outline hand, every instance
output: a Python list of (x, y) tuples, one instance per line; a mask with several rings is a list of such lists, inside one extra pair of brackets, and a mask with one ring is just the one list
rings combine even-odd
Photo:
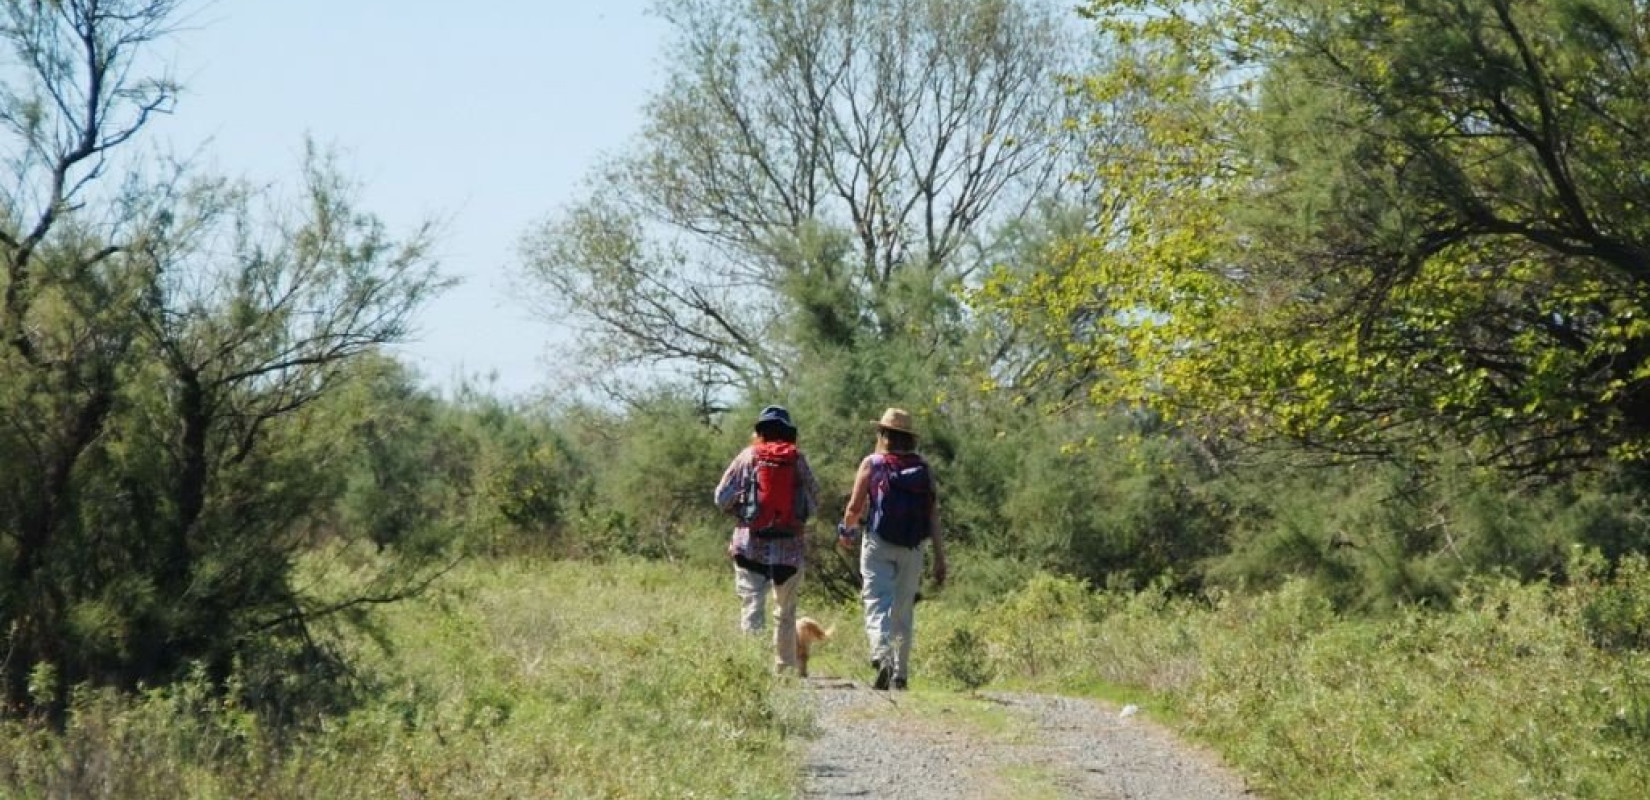
[(948, 577), (948, 567), (946, 559), (943, 555), (937, 555), (933, 564), (933, 579), (936, 587), (943, 587)]
[(837, 526), (837, 543), (838, 547), (846, 549), (850, 547), (856, 543), (860, 535), (857, 527), (849, 527), (844, 524), (839, 522)]

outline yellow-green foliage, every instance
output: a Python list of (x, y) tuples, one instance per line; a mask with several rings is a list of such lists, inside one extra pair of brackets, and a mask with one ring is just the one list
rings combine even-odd
[(1471, 584), (1448, 613), (1407, 609), (1379, 619), (1342, 617), (1308, 583), (1296, 580), (1269, 594), (1189, 601), (1150, 592), (1127, 596), (1089, 594), (1079, 583), (1040, 577), (984, 615), (993, 664), (1003, 678), (1047, 689), (1121, 694), (1214, 746), (1266, 796), (1282, 798), (1632, 798), (1650, 796), (1650, 763), (1641, 756), (1650, 738), (1650, 656), (1641, 650), (1599, 649), (1584, 623), (1600, 598), (1650, 592), (1641, 570), (1606, 581), (1585, 578), (1566, 588), (1486, 580)]
[(737, 633), (734, 599), (722, 575), (658, 564), (481, 563), (463, 569), (439, 594), (391, 609), (380, 635), (392, 646), (386, 653), (365, 641), (352, 642), (361, 674), (384, 689), (356, 710), (278, 744), (231, 700), (212, 699), (201, 680), (132, 700), (101, 693), (81, 694), (62, 736), (14, 719), (0, 728), (0, 796), (24, 798), (363, 798), (767, 798), (792, 797), (796, 789), (792, 745), (809, 720), (774, 690), (766, 647)]
[(1044, 373), (1094, 379), (1091, 393), (1103, 408), (1121, 401), (1243, 435), (1278, 434), (1364, 454), (1396, 445), (1423, 446), (1444, 431), (1461, 440), (1496, 431), (1484, 459), (1515, 463), (1558, 453), (1638, 459), (1647, 451), (1641, 412), (1626, 399), (1650, 377), (1641, 255), (1650, 225), (1642, 184), (1621, 180), (1645, 160), (1642, 137), (1618, 135), (1650, 114), (1640, 93), (1650, 49), (1635, 3), (1462, 0), (1087, 0), (1080, 10), (1093, 21), (1101, 64), (1070, 83), (1082, 107), (1067, 123), (1093, 138), (1084, 175), (1099, 186), (1088, 232), (1050, 248), (1045, 269), (1003, 270), (974, 296), (985, 306), (1005, 312), (1019, 330), (1047, 339)]

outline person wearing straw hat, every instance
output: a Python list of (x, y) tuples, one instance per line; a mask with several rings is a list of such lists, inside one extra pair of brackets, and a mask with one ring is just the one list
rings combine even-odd
[(753, 427), (752, 444), (744, 448), (727, 467), (714, 493), (716, 505), (739, 519), (726, 551), (734, 563), (736, 592), (741, 602), (740, 626), (745, 633), (755, 635), (764, 629), (766, 595), (773, 594), (775, 673), (800, 670), (797, 652), (797, 600), (804, 558), (804, 525), (817, 507), (820, 488), (805, 456), (795, 447), (799, 431), (785, 408), (775, 405), (762, 409)]
[[(925, 543), (932, 543), (934, 583), (942, 586), (947, 577), (947, 565), (934, 480), (926, 462), (916, 451), (918, 435), (909, 411), (889, 407), (875, 423), (877, 438), (876, 450), (861, 462), (838, 532), (838, 546), (848, 547), (859, 538), (865, 628), (875, 675), (874, 688), (904, 690), (908, 687), (910, 654), (914, 637), (914, 608), (924, 568)], [(869, 513), (869, 519), (862, 537), (858, 523)]]

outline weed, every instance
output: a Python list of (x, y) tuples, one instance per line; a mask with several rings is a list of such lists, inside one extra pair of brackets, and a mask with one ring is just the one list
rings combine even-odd
[(974, 692), (991, 681), (995, 673), (982, 642), (971, 629), (965, 627), (952, 630), (939, 645), (940, 655), (938, 660), (942, 674), (969, 691)]
[(281, 736), (203, 677), (136, 696), (78, 690), (61, 733), (27, 720), (0, 720), (0, 797), (247, 798), (325, 797), (346, 800), (386, 797), (764, 798), (792, 796), (796, 789), (793, 742), (812, 726), (806, 710), (774, 687), (765, 652), (735, 632), (735, 603), (718, 573), (619, 560), (603, 565), (548, 562), (480, 562), (458, 572), (440, 594), (392, 607), (379, 621), (378, 643), (344, 630), (333, 645), (351, 652), (365, 683), (378, 688), (341, 713), (318, 717)]
[(1292, 581), (1261, 595), (1223, 595), (1206, 604), (1150, 592), (1077, 601), (1046, 579), (979, 612), (990, 665), (1000, 681), (1068, 692), (1094, 691), (1151, 703), (1155, 715), (1213, 746), (1265, 796), (1359, 798), (1639, 797), (1650, 787), (1650, 766), (1638, 755), (1650, 737), (1650, 684), (1635, 677), (1646, 673), (1644, 653), (1618, 647), (1599, 648), (1597, 619), (1633, 620), (1635, 614), (1601, 615), (1598, 610), (1632, 607), (1620, 586), (1642, 584), (1623, 570), (1612, 584), (1586, 581), (1565, 588), (1497, 579), (1469, 579), (1445, 609), (1408, 606), (1380, 616), (1342, 616), (1309, 581)]

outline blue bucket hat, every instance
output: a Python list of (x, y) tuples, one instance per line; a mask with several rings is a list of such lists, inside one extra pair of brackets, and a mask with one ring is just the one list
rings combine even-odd
[(789, 412), (783, 406), (771, 405), (762, 409), (754, 425), (755, 430), (760, 431), (766, 426), (777, 426), (795, 432), (797, 428), (791, 419)]

